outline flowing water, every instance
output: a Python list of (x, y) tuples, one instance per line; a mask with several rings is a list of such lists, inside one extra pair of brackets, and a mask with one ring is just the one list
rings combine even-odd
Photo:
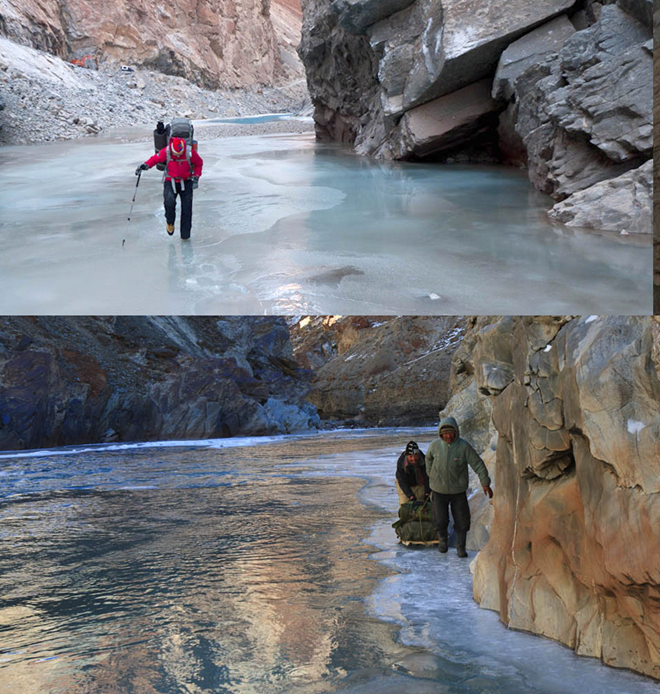
[(524, 172), (502, 167), (385, 163), (359, 157), (340, 145), (315, 143), (313, 133), (204, 139), (212, 124), (197, 125), (204, 165), (200, 188), (195, 194), (192, 241), (165, 235), (161, 175), (154, 169), (142, 175), (129, 224), (127, 220), (136, 183), (133, 169), (153, 152), (145, 130), (136, 130), (128, 143), (126, 135), (1, 149), (0, 154), (0, 313), (23, 314), (400, 314), (583, 313), (642, 314), (652, 309), (652, 251), (650, 239), (591, 233), (550, 225), (545, 213), (553, 201), (532, 189)]
[(305, 436), (133, 445), (108, 445), (0, 455), (0, 693), (6, 694), (207, 694), (426, 693), (652, 694), (658, 684), (630, 673), (613, 670), (547, 640), (506, 630), (494, 613), (479, 609), (472, 600), (469, 562), (431, 550), (408, 550), (397, 544), (391, 525), (398, 505), (392, 482), (397, 453), (412, 435), (426, 447), (434, 433), (428, 429), (337, 432)]

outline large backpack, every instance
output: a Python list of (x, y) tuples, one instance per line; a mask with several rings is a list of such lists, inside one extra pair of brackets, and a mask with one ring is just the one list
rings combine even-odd
[(191, 160), (192, 151), (197, 151), (197, 141), (193, 139), (194, 135), (194, 128), (190, 119), (184, 118), (174, 118), (171, 122), (165, 126), (161, 120), (154, 131), (154, 144), (156, 153), (160, 152), (163, 148), (167, 147), (167, 160), (165, 164), (157, 164), (158, 170), (164, 171), (163, 179), (165, 178), (170, 157), (170, 152), (169, 145), (171, 138), (175, 137), (184, 139), (186, 143), (186, 156), (191, 172), (193, 171)]
[(431, 520), (431, 510), (429, 502), (408, 502), (401, 505), (399, 509), (399, 519), (392, 526), (400, 540), (405, 543), (408, 542), (416, 544), (427, 543), (433, 543), (437, 541), (437, 531)]

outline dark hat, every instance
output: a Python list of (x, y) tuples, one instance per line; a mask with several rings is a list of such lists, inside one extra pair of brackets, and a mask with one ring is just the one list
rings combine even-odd
[(414, 454), (419, 452), (419, 448), (416, 442), (412, 441), (409, 441), (406, 447), (406, 454), (409, 455)]

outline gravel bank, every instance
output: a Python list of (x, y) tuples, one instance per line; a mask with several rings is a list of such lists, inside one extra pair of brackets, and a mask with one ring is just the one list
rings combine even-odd
[[(111, 129), (132, 126), (154, 126), (157, 120), (179, 116), (201, 119), (229, 118), (268, 113), (310, 113), (309, 99), (304, 79), (274, 88), (206, 91), (182, 78), (145, 70), (126, 72), (102, 66), (97, 70), (74, 66), (50, 55), (0, 37), (0, 146), (70, 139), (98, 134)], [(203, 127), (204, 138), (272, 132), (302, 132), (314, 129), (310, 119), (244, 125), (216, 124)]]

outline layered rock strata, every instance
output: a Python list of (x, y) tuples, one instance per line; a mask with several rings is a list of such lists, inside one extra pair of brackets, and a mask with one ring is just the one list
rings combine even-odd
[[(503, 319), (491, 324), (476, 324), (466, 337), (472, 344), (469, 361), (479, 398), (490, 400), (492, 425), (497, 433), (494, 515), (488, 526), (489, 540), (475, 561), (473, 594), (482, 607), (498, 611), (503, 622), (510, 627), (550, 637), (574, 649), (576, 653), (601, 658), (606, 664), (632, 669), (660, 680), (660, 554), (654, 549), (660, 545), (660, 335), (660, 321), (656, 318), (594, 317), (555, 317)], [(446, 408), (453, 412), (454, 400)]]
[(86, 442), (203, 438), (305, 431), (320, 425), (314, 408), (304, 402), (312, 376), (294, 361), (285, 319), (250, 317), (231, 318), (131, 317), (100, 318), (36, 317), (32, 318), (4, 318), (0, 326), (0, 450), (56, 446)]
[[(133, 64), (184, 77), (206, 88), (233, 87), (271, 84), (282, 71), (282, 55), (290, 55), (285, 41), (279, 49), (270, 14), (271, 0), (178, 0), (174, 3), (155, 5), (145, 0), (117, 0), (112, 3), (95, 3), (88, 0), (6, 0), (0, 7), (0, 32), (13, 40), (70, 60), (90, 55), (98, 61)], [(282, 0), (281, 5), (295, 10), (295, 0)], [(280, 24), (287, 22), (279, 11), (278, 20)]]
[(359, 426), (374, 425), (412, 425), (433, 423), (448, 397), (448, 384), (451, 356), (460, 343), (464, 330), (465, 319), (453, 317), (354, 317), (308, 317), (291, 321), (292, 339), (296, 361), (314, 371), (315, 377), (308, 398), (324, 420)]
[[(481, 3), (470, 0), (404, 0), (378, 3), (371, 0), (306, 0), (300, 54), (306, 67), (318, 136), (352, 142), (357, 152), (384, 158), (453, 160), (459, 151), (478, 161), (486, 152), (490, 158), (528, 166), (533, 185), (561, 201), (578, 192), (589, 191), (572, 205), (562, 205), (553, 215), (567, 225), (636, 233), (650, 233), (649, 216), (639, 211), (651, 204), (648, 170), (639, 168), (652, 157), (651, 5), (649, 0), (619, 0), (616, 4), (569, 0), (529, 4), (523, 0)], [(617, 207), (603, 219), (600, 204), (616, 188)], [(597, 185), (612, 180), (612, 186)]]

